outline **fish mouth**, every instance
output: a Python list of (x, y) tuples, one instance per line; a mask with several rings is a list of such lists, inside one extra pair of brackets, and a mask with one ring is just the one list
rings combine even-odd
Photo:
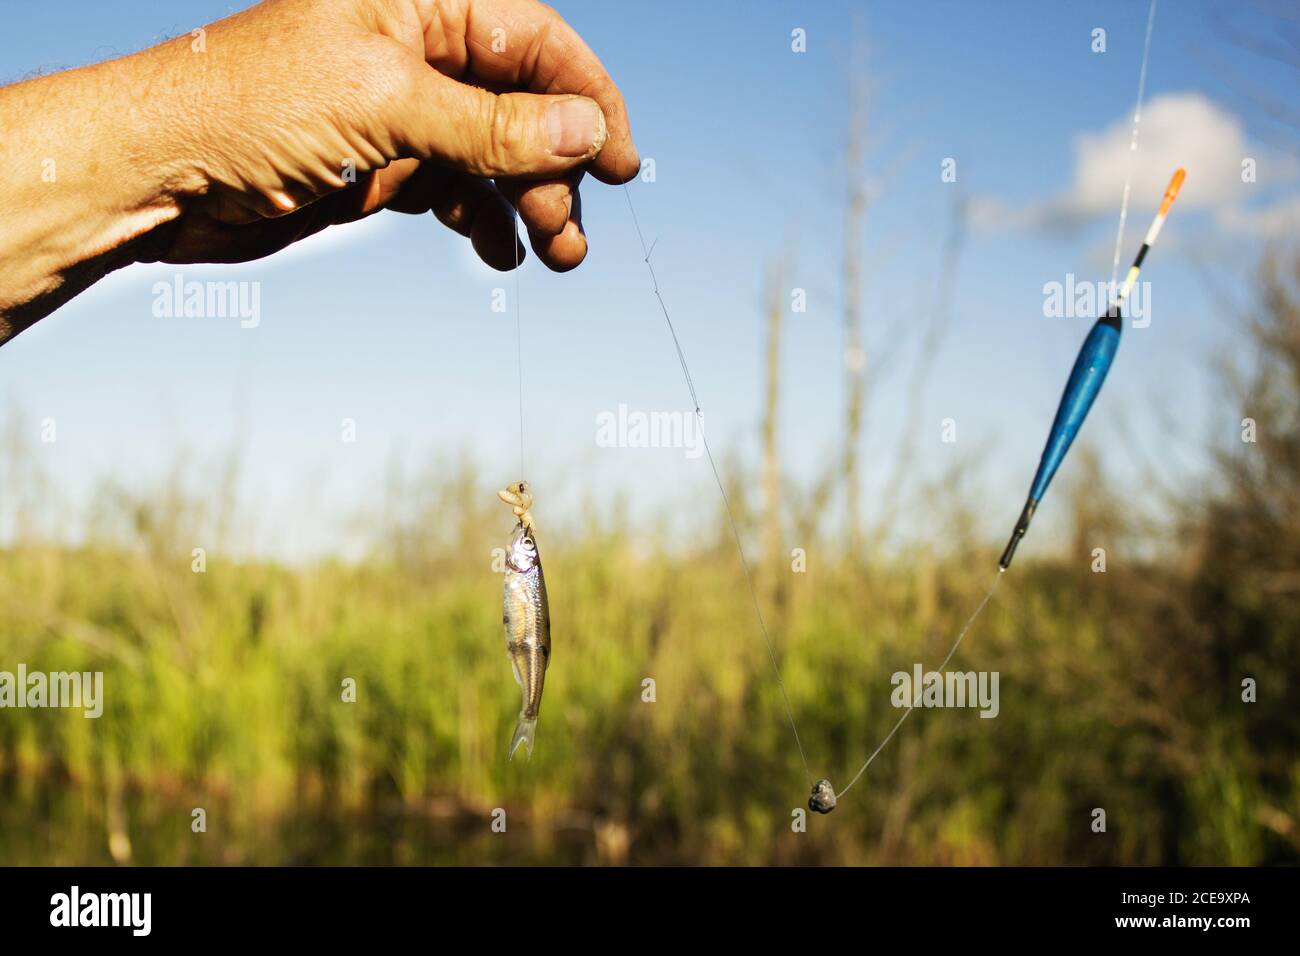
[(512, 550), (507, 559), (507, 564), (510, 569), (517, 573), (525, 573), (533, 570), (536, 566), (536, 560), (525, 557), (517, 557)]
[(517, 572), (527, 572), (537, 566), (539, 558), (535, 541), (528, 530), (520, 522), (511, 538), (510, 545), (507, 552), (507, 563), (511, 569)]

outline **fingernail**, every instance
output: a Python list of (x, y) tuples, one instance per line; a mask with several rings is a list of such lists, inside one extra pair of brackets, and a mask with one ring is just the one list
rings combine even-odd
[(551, 150), (554, 155), (566, 157), (577, 157), (596, 152), (604, 144), (606, 129), (603, 114), (595, 102), (584, 98), (571, 98), (552, 105), (548, 111), (548, 122)]

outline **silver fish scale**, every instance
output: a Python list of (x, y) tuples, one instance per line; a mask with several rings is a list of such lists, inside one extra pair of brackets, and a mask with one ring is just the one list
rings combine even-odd
[(523, 695), (522, 716), (534, 719), (538, 715), (550, 653), (550, 625), (545, 583), (539, 559), (536, 566), (525, 573), (506, 568), (503, 602), (503, 617), (507, 638), (507, 650)]

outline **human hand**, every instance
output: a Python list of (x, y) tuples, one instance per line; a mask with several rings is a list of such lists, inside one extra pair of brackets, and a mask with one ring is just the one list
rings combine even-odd
[(640, 169), (622, 97), (594, 54), (555, 12), (534, 0), (267, 0), (256, 7), (133, 56), (0, 88), (0, 345), (114, 269), (134, 261), (231, 262), (260, 258), (333, 224), (349, 222), (386, 208), (408, 213), (431, 212), (469, 240), (484, 262), (509, 270), (525, 255), (515, 236), (514, 208), (525, 224), (534, 252), (552, 270), (573, 269), (587, 254), (578, 186), (586, 171), (607, 184), (626, 182)]
[(525, 254), (515, 238), (512, 204), (516, 204), (538, 258), (555, 271), (574, 268), (587, 254), (578, 185), (586, 168), (606, 184), (626, 182), (640, 169), (621, 94), (596, 57), (555, 11), (533, 0), (270, 0), (205, 30), (201, 53), (187, 37), (172, 68), (179, 109), (169, 136), (188, 159), (182, 176), (200, 196), (151, 244), (153, 257), (170, 262), (239, 261), (261, 257), (320, 229), (389, 208), (408, 213), (434, 212), (443, 223), (468, 237), (481, 258), (496, 269), (511, 269)]

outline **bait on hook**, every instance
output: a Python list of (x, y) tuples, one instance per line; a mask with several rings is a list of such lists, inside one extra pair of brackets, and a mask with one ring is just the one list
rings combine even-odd
[(521, 525), (531, 532), (536, 530), (530, 511), (533, 501), (533, 497), (529, 491), (527, 483), (523, 481), (518, 481), (497, 492), (499, 498), (504, 502), (512, 506), (513, 513)]

